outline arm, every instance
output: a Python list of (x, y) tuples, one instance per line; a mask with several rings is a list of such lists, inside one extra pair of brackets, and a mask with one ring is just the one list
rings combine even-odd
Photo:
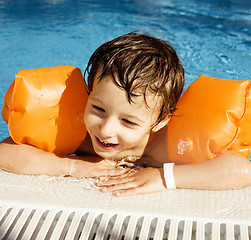
[[(174, 165), (174, 177), (177, 188), (204, 189), (212, 190), (227, 189), (231, 189), (245, 187), (251, 185), (251, 164), (249, 160), (237, 153), (231, 151), (227, 151), (213, 159), (201, 163), (186, 165)], [(162, 191), (166, 190), (163, 168), (146, 168), (137, 172), (125, 173), (124, 175), (117, 177), (113, 177), (107, 180), (99, 181), (98, 186), (105, 186), (102, 190), (104, 192), (116, 192), (115, 195), (120, 196), (124, 196)]]
[(53, 153), (47, 152), (34, 147), (29, 145), (23, 144), (19, 145), (14, 143), (10, 137), (0, 143), (0, 168), (4, 170), (16, 173), (23, 174), (42, 174), (54, 176), (66, 175), (75, 177), (79, 178), (88, 177), (104, 176), (121, 174), (123, 172), (122, 169), (117, 169), (111, 161), (103, 160), (98, 157), (88, 156), (81, 157), (75, 156), (59, 156)]
[(184, 165), (178, 165), (174, 167), (174, 173), (176, 185), (179, 188), (186, 188), (207, 189), (211, 190), (226, 189), (232, 189), (246, 187), (251, 185), (251, 164), (248, 159), (239, 154), (232, 151), (225, 151), (224, 153), (210, 160), (196, 164)]

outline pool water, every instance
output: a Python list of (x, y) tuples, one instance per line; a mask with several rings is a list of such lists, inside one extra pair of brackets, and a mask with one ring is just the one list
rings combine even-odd
[[(0, 107), (2, 108), (4, 95), (14, 76), (19, 70), (24, 69), (64, 65), (72, 65), (84, 70), (88, 60), (93, 51), (101, 44), (118, 36), (133, 31), (140, 31), (170, 41), (178, 53), (186, 71), (186, 87), (201, 74), (222, 78), (243, 80), (251, 78), (251, 0), (192, 0), (188, 1), (180, 0), (94, 0), (24, 0), (20, 1), (12, 0), (0, 0), (0, 89)], [(2, 139), (8, 136), (7, 124), (1, 119), (0, 124), (0, 138)]]

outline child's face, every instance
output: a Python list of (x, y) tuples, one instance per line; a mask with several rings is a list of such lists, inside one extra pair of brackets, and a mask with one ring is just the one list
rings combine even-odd
[(100, 156), (106, 159), (110, 159), (117, 160), (129, 155), (142, 155), (149, 138), (151, 126), (156, 122), (158, 116), (157, 105), (161, 103), (159, 97), (152, 95), (147, 96), (147, 100), (149, 107), (146, 106), (143, 96), (141, 96), (134, 98), (132, 103), (128, 103), (126, 92), (115, 84), (111, 76), (104, 76), (101, 81), (95, 80), (94, 83), (93, 89), (89, 96), (84, 117), (87, 130), (91, 138), (94, 150)]

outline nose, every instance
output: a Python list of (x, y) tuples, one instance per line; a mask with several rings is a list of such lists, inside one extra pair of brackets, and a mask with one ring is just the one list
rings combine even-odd
[(101, 137), (105, 139), (110, 138), (115, 136), (117, 128), (117, 124), (115, 119), (111, 118), (108, 118), (103, 121), (102, 122), (100, 126), (100, 131)]

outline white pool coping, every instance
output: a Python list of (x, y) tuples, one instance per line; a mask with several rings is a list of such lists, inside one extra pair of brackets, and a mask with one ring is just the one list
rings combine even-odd
[[(192, 222), (203, 223), (203, 230), (206, 223), (212, 223), (216, 225), (217, 234), (221, 234), (218, 228), (221, 224), (227, 224), (227, 226), (231, 226), (239, 225), (239, 228), (245, 227), (245, 236), (249, 236), (251, 229), (251, 187), (235, 190), (214, 191), (181, 189), (179, 190), (170, 190), (165, 192), (149, 194), (120, 198), (116, 197), (111, 194), (102, 193), (95, 187), (90, 179), (80, 181), (76, 179), (59, 177), (59, 178), (44, 176), (20, 175), (7, 172), (0, 170), (0, 210), (6, 208), (15, 210), (17, 214), (20, 209), (40, 209), (52, 211), (54, 217), (61, 211), (80, 213), (76, 221), (80, 221), (80, 215), (95, 213), (95, 217), (102, 213), (107, 219), (107, 225), (111, 215), (122, 216), (124, 218), (129, 215), (134, 217), (134, 222), (130, 225), (135, 225), (138, 220), (142, 217), (148, 221), (148, 229), (151, 221), (155, 218), (164, 220), (169, 219), (174, 222), (184, 221), (192, 226)], [(7, 209), (2, 215), (6, 214)], [(231, 234), (234, 231), (232, 227)], [(163, 222), (163, 228), (165, 227)], [(245, 237), (240, 239), (246, 239)]]

